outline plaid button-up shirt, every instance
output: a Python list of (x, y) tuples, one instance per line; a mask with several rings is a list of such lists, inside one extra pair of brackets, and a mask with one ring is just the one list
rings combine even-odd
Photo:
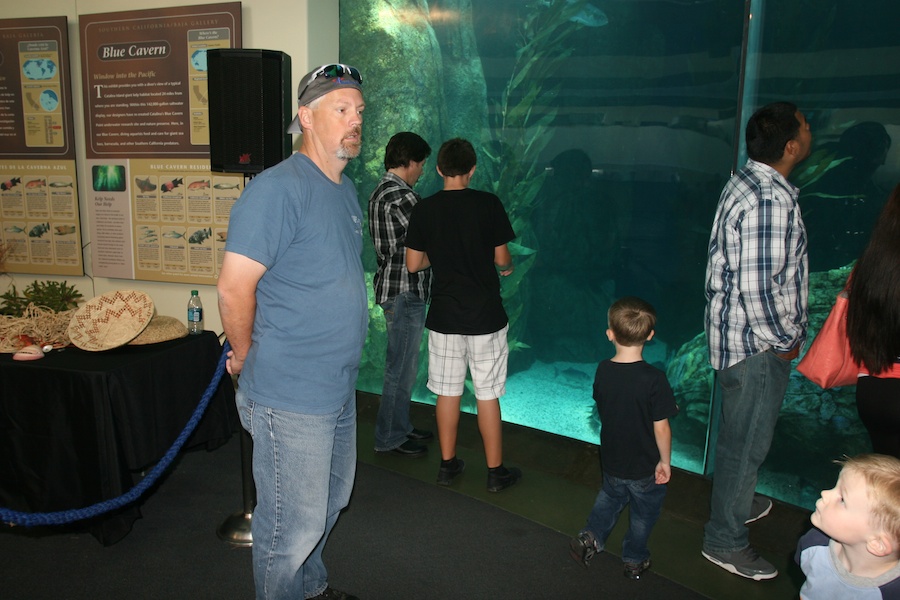
[(725, 369), (749, 357), (772, 348), (780, 352), (787, 352), (805, 341), (807, 326), (807, 238), (798, 203), (799, 190), (772, 167), (749, 159), (747, 164), (730, 179), (721, 193), (710, 237), (706, 275), (706, 330), (712, 367), (717, 370)]
[(375, 301), (380, 304), (403, 292), (411, 291), (426, 302), (430, 299), (431, 268), (417, 273), (408, 273), (405, 262), (405, 238), (411, 212), (420, 197), (403, 179), (392, 173), (386, 172), (368, 201), (369, 230), (375, 249), (377, 261), (377, 268), (374, 278)]

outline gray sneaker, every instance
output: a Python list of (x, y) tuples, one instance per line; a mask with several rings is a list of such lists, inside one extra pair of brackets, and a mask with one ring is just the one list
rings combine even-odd
[(749, 516), (745, 523), (747, 525), (761, 519), (769, 514), (773, 506), (772, 500), (764, 496), (755, 494), (753, 498)]
[(778, 571), (767, 561), (759, 556), (752, 547), (748, 546), (741, 550), (729, 552), (719, 552), (707, 550), (702, 550), (702, 555), (713, 563), (734, 574), (757, 581), (771, 579), (778, 575)]
[(582, 531), (575, 537), (570, 540), (569, 545), (570, 555), (574, 560), (587, 567), (593, 557), (599, 552), (597, 545), (595, 536), (589, 531)]

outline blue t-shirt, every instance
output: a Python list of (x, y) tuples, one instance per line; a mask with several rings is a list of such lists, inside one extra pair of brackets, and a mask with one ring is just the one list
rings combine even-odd
[(259, 282), (256, 293), (257, 303), (251, 344), (238, 384), (252, 401), (276, 409), (313, 414), (325, 414), (339, 409), (354, 393), (368, 321), (367, 293), (362, 262), (362, 214), (354, 184), (344, 175), (340, 184), (335, 184), (306, 156), (298, 153), (252, 179), (232, 210), (225, 250), (256, 260), (268, 269)]

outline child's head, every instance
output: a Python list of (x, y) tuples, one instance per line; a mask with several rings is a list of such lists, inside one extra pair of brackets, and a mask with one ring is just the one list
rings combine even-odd
[(822, 491), (821, 497), (816, 503), (816, 509), (811, 518), (811, 523), (837, 542), (848, 545), (865, 544), (871, 554), (881, 557), (900, 554), (900, 458), (876, 454), (864, 454), (851, 458), (846, 458), (838, 463), (843, 465), (835, 488)]
[(608, 324), (613, 340), (622, 346), (641, 346), (652, 337), (656, 321), (656, 312), (651, 304), (637, 297), (623, 297), (615, 302), (608, 311)]
[(454, 138), (443, 143), (438, 153), (437, 160), (437, 166), (441, 174), (445, 177), (455, 177), (468, 174), (476, 165), (477, 161), (476, 153), (471, 143), (463, 138)]

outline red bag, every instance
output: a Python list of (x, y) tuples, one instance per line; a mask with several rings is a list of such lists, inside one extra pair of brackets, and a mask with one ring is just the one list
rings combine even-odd
[(846, 330), (848, 299), (845, 291), (838, 295), (832, 310), (806, 353), (797, 366), (797, 370), (818, 386), (825, 389), (856, 384), (860, 369), (859, 365), (852, 358)]

